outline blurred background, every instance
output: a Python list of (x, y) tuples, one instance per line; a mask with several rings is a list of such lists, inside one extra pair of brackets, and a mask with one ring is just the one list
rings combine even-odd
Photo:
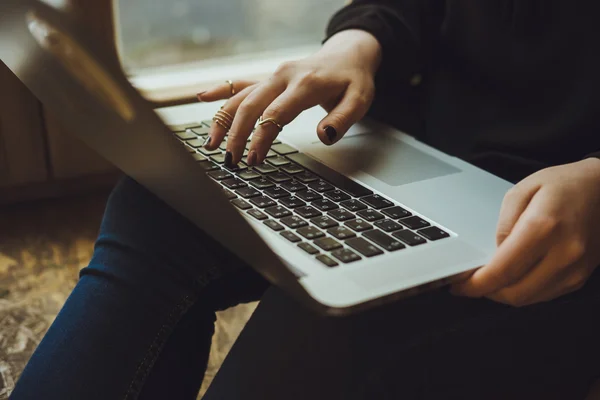
[(345, 0), (121, 0), (116, 3), (118, 45), (123, 63), (128, 72), (133, 73), (141, 69), (244, 55), (321, 43), (327, 22), (334, 12), (344, 5)]

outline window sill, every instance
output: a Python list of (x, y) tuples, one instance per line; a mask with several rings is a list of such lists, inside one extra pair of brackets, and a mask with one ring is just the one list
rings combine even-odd
[(197, 101), (196, 94), (226, 80), (249, 79), (262, 80), (269, 76), (282, 62), (303, 58), (316, 51), (319, 47), (309, 46), (271, 52), (233, 57), (225, 59), (218, 59), (190, 64), (139, 71), (130, 76), (130, 80), (134, 87), (140, 91), (142, 95), (150, 101), (157, 107), (162, 107), (189, 103)]

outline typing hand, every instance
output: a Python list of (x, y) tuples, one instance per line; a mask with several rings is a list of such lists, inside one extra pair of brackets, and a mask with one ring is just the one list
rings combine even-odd
[(600, 262), (600, 160), (591, 158), (579, 162), (545, 169), (529, 176), (508, 192), (502, 204), (497, 232), (498, 249), (489, 264), (479, 269), (466, 281), (453, 286), (452, 293), (472, 297), (483, 297), (514, 306), (523, 306), (551, 300), (577, 290), (583, 286)]
[[(238, 81), (221, 85), (199, 94), (199, 100), (207, 102), (229, 98), (221, 110), (219, 121), (212, 124), (206, 149), (215, 149), (220, 145), (230, 124), (226, 150), (226, 156), (232, 164), (237, 164), (242, 157), (248, 138), (261, 116), (266, 122), (256, 128), (249, 148), (248, 164), (255, 165), (263, 162), (268, 150), (282, 128), (296, 118), (302, 111), (317, 105), (323, 106), (329, 113), (318, 125), (317, 134), (322, 142), (329, 145), (340, 139), (351, 126), (365, 115), (371, 105), (374, 94), (374, 77), (380, 61), (380, 45), (373, 36), (363, 31), (350, 30), (338, 33), (328, 40), (319, 52), (303, 60), (282, 64), (269, 79), (262, 82)], [(236, 93), (232, 96), (232, 87)]]

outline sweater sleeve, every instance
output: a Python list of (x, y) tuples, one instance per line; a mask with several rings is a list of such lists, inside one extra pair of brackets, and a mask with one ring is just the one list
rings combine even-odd
[(427, 67), (432, 42), (438, 35), (444, 15), (445, 0), (355, 0), (336, 13), (330, 21), (327, 30), (327, 39), (341, 31), (351, 29), (360, 29), (370, 33), (376, 37), (382, 48), (382, 63), (376, 80), (396, 84), (417, 84)]

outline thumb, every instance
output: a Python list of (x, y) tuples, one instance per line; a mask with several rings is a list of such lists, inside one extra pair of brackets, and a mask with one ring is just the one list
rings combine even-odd
[(350, 128), (354, 124), (364, 117), (372, 103), (373, 97), (372, 91), (367, 95), (364, 90), (356, 89), (350, 86), (341, 100), (318, 125), (317, 130), (317, 134), (322, 142), (327, 145), (331, 145), (341, 139)]
[(518, 220), (540, 188), (540, 185), (527, 185), (524, 181), (509, 190), (504, 197), (500, 210), (496, 232), (496, 241), (498, 247), (508, 237)]

